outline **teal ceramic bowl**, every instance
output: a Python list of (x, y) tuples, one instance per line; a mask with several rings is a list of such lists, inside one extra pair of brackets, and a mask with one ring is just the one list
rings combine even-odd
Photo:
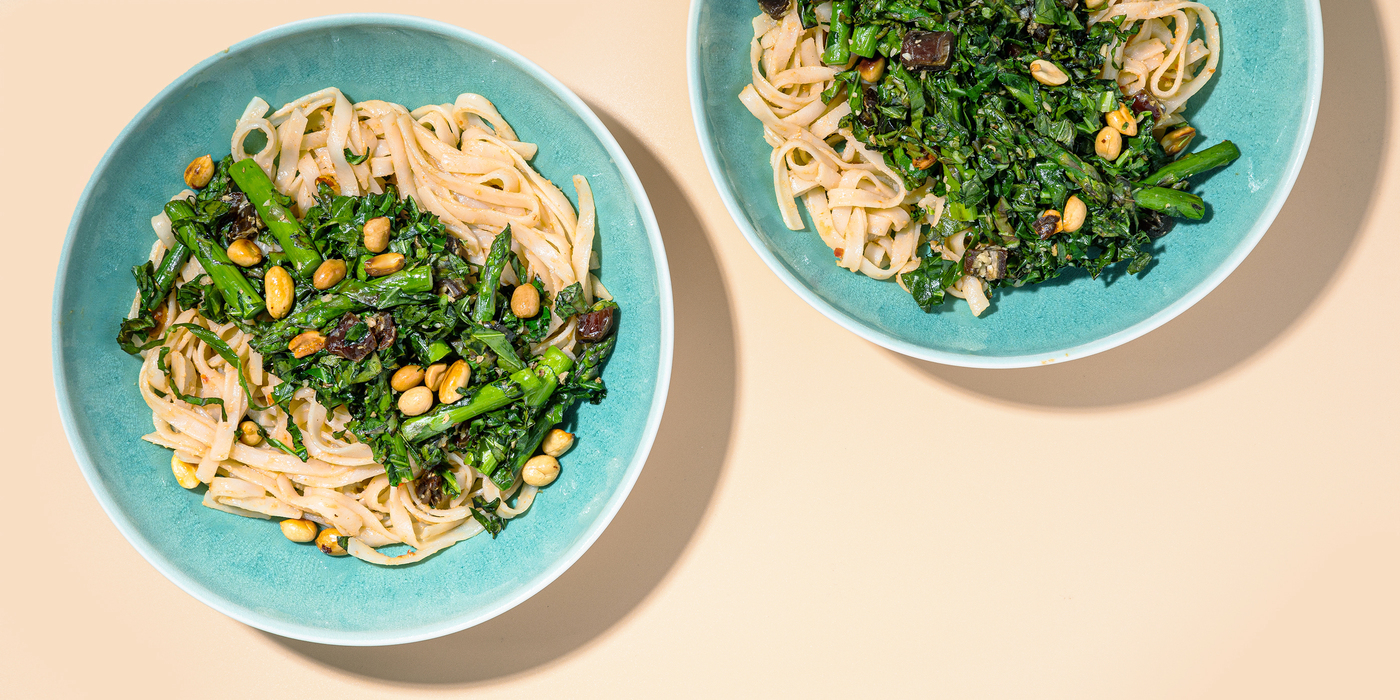
[(807, 231), (790, 232), (783, 222), (773, 194), (770, 148), (763, 140), (761, 124), (739, 103), (737, 96), (750, 79), (749, 47), (758, 6), (754, 0), (693, 0), (689, 29), (688, 66), (693, 115), (710, 172), (732, 216), (759, 256), (799, 296), (837, 323), (872, 342), (913, 357), (951, 365), (991, 368), (1034, 366), (1087, 356), (1126, 343), (1169, 321), (1203, 298), (1232, 272), (1260, 240), (1280, 210), (1301, 168), (1312, 134), (1321, 93), (1323, 38), (1318, 0), (1206, 0), (1223, 26), (1223, 54), (1217, 78), (1191, 105), (1190, 121), (1201, 133), (1197, 146), (1232, 139), (1243, 150), (1243, 158), (1195, 186), (1214, 209), (1202, 223), (1182, 224), (1155, 245), (1156, 263), (1143, 276), (1093, 280), (1085, 274), (1068, 274), (1048, 284), (995, 293), (991, 311), (976, 319), (959, 301), (925, 315), (894, 282), (880, 282), (838, 268), (806, 217)]
[[(635, 172), (613, 137), (579, 98), (533, 63), (494, 42), (450, 25), (403, 16), (343, 15), (295, 23), (257, 35), (203, 61), (156, 96), (130, 123), (102, 159), (77, 206), (63, 251), (55, 288), (53, 348), (56, 388), (67, 434), (86, 478), (104, 509), (136, 549), (174, 583), (210, 606), (253, 627), (301, 640), (342, 645), (382, 645), (422, 640), (466, 628), (506, 611), (547, 585), (582, 555), (615, 515), (641, 471), (661, 418), (672, 359), (672, 298), (667, 264), (655, 217)], [(153, 426), (135, 385), (139, 361), (123, 353), (112, 340), (136, 290), (128, 269), (146, 258), (153, 239), (149, 219), (182, 184), (182, 169), (195, 155), (227, 153), (232, 126), (254, 94), (276, 106), (324, 86), (338, 86), (354, 99), (382, 98), (411, 106), (452, 101), (461, 91), (487, 95), (524, 139), (540, 145), (535, 167), (570, 193), (573, 174), (586, 174), (596, 195), (605, 284), (622, 305), (619, 345), (604, 375), (611, 391), (603, 404), (581, 406), (576, 417), (577, 446), (564, 460), (565, 469), (524, 517), (512, 521), (496, 541), (480, 535), (418, 564), (384, 569), (349, 557), (333, 558), (284, 539), (274, 523), (232, 516), (200, 506), (200, 497), (177, 486), (170, 475), (169, 452), (140, 440)]]

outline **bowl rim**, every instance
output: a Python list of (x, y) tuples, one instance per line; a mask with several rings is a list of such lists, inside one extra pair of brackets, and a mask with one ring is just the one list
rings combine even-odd
[(1201, 300), (1227, 278), (1252, 251), (1273, 223), (1295, 184), (1311, 143), (1321, 98), (1324, 59), (1322, 20), (1319, 0), (1304, 0), (1309, 36), (1309, 58), (1308, 91), (1303, 128), (1296, 139), (1280, 185), (1245, 238), (1214, 271), (1186, 294), (1149, 317), (1121, 331), (1071, 347), (1024, 355), (985, 356), (931, 349), (898, 338), (864, 323), (825, 301), (793, 275), (761, 239), (723, 175), (712, 133), (703, 108), (698, 47), (700, 13), (707, 0), (692, 0), (687, 31), (687, 71), (692, 114), (703, 155), (712, 179), (733, 220), (750, 245), (771, 271), (802, 299), (827, 318), (855, 334), (885, 348), (913, 358), (953, 366), (990, 369), (1010, 369), (1062, 363), (1106, 351), (1136, 339), (1174, 319)]
[[(379, 646), (422, 641), (457, 632), (494, 618), (536, 594), (576, 562), (608, 526), (632, 490), (653, 445), (661, 421), (668, 392), (673, 361), (674, 315), (672, 290), (667, 259), (656, 216), (636, 171), (610, 131), (575, 93), (535, 63), (494, 40), (446, 22), (408, 15), (381, 13), (347, 13), (300, 20), (270, 28), (238, 42), (196, 64), (153, 97), (120, 132), (97, 165), (76, 204), (58, 264), (51, 321), (51, 357), (60, 419), (81, 471), (101, 507), (130, 544), (167, 579), (206, 605), (249, 626), (285, 637), (316, 643), (346, 646)], [(638, 210), (654, 253), (660, 309), (660, 343), (656, 385), (639, 444), (619, 483), (594, 520), (565, 552), (524, 586), (496, 605), (436, 622), (403, 629), (362, 631), (341, 631), (281, 621), (250, 608), (226, 600), (186, 575), (146, 539), (115, 503), (99, 477), (96, 463), (77, 430), (62, 354), (61, 328), (65, 283), (77, 229), (96, 184), (106, 176), (115, 150), (166, 99), (211, 65), (232, 55), (255, 50), (268, 41), (312, 30), (370, 25), (425, 31), (486, 48), (501, 55), (554, 93), (582, 120), (602, 144), (619, 171)]]

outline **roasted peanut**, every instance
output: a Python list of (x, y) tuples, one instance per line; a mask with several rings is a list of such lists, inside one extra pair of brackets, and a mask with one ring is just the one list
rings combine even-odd
[(258, 424), (250, 420), (245, 420), (239, 426), (239, 439), (244, 445), (255, 446), (261, 443), (263, 439)]
[(184, 171), (184, 179), (187, 185), (194, 189), (201, 189), (207, 186), (215, 173), (215, 167), (210, 155), (205, 155), (193, 160)]
[(1107, 114), (1106, 119), (1107, 124), (1118, 131), (1124, 136), (1132, 137), (1138, 135), (1138, 125), (1135, 116), (1128, 105), (1124, 104), (1116, 110)]
[(545, 454), (556, 458), (568, 451), (572, 447), (574, 440), (574, 435), (556, 427), (547, 434), (542, 442), (541, 451)]
[(289, 343), (288, 348), (297, 359), (306, 357), (322, 350), (326, 343), (326, 337), (317, 331), (313, 330), (296, 335)]
[(374, 253), (381, 253), (387, 248), (391, 223), (387, 217), (377, 217), (366, 222), (363, 228), (364, 242), (365, 248)]
[(329, 259), (323, 261), (316, 270), (313, 276), (313, 287), (319, 290), (325, 290), (336, 285), (345, 278), (347, 270), (346, 263), (339, 259)]
[(458, 360), (448, 369), (438, 390), (439, 402), (446, 404), (452, 403), (461, 399), (463, 395), (460, 390), (470, 382), (471, 368), (464, 360)]
[(171, 464), (172, 472), (178, 484), (184, 488), (191, 489), (198, 487), (200, 483), (196, 475), (197, 466), (182, 460), (172, 453)]
[(539, 313), (540, 305), (540, 296), (537, 289), (531, 284), (523, 284), (515, 288), (511, 298), (511, 311), (517, 317), (523, 319), (533, 318)]
[(289, 313), (293, 305), (295, 292), (293, 279), (286, 269), (280, 266), (274, 266), (264, 275), (264, 288), (267, 311), (273, 319), (281, 319)]
[(403, 393), (400, 397), (397, 404), (400, 411), (407, 416), (417, 416), (426, 412), (433, 406), (433, 391), (422, 385), (411, 388)]
[(318, 547), (323, 553), (332, 556), (344, 556), (348, 553), (340, 541), (342, 537), (338, 530), (332, 527), (328, 527), (320, 531), (322, 532), (314, 539)]
[(425, 370), (424, 381), (424, 385), (434, 392), (438, 391), (442, 383), (444, 377), (447, 371), (447, 365), (444, 363), (437, 363), (430, 366)]
[(317, 524), (309, 520), (301, 519), (288, 519), (281, 522), (280, 527), (283, 534), (289, 541), (300, 543), (310, 542), (316, 539), (318, 528)]
[(391, 386), (395, 391), (404, 392), (417, 386), (421, 383), (424, 377), (424, 371), (419, 365), (407, 365), (398, 369), (391, 377)]
[(365, 264), (365, 272), (372, 277), (378, 277), (388, 275), (400, 270), (404, 267), (405, 257), (399, 253), (384, 253), (368, 259)]
[(1195, 137), (1197, 132), (1193, 127), (1186, 126), (1170, 132), (1163, 137), (1161, 141), (1161, 145), (1165, 153), (1169, 156), (1174, 156), (1184, 151)]
[(886, 58), (878, 55), (873, 58), (862, 59), (857, 65), (857, 69), (862, 79), (867, 82), (874, 83), (880, 80), (883, 76), (886, 66)]
[(1063, 231), (1072, 233), (1078, 231), (1085, 223), (1087, 216), (1087, 207), (1083, 201), (1076, 196), (1072, 195), (1066, 203), (1062, 221)]
[(1052, 62), (1041, 59), (1037, 59), (1030, 64), (1030, 71), (1033, 78), (1044, 85), (1053, 86), (1064, 85), (1069, 79), (1068, 75), (1058, 66)]
[(230, 244), (226, 252), (230, 260), (235, 264), (241, 267), (251, 267), (258, 264), (262, 261), (262, 252), (255, 243), (247, 239), (239, 239)]
[(538, 487), (547, 486), (557, 478), (560, 468), (559, 462), (554, 457), (547, 455), (537, 455), (526, 462), (522, 470), (522, 476), (526, 484)]
[(1116, 160), (1121, 153), (1122, 145), (1122, 133), (1110, 126), (1101, 130), (1096, 137), (1095, 150), (1100, 157), (1110, 161)]

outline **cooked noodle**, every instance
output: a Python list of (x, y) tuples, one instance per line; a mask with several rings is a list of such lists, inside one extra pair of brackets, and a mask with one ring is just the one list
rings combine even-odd
[[(196, 465), (196, 477), (209, 487), (202, 503), (218, 510), (254, 518), (303, 518), (333, 528), (349, 539), (347, 551), (365, 561), (389, 565), (415, 562), (484, 530), (470, 512), (473, 497), (502, 501), (496, 515), (510, 519), (528, 510), (538, 489), (518, 479), (506, 493), (457, 455), (447, 454), (461, 492), (440, 509), (423, 504), (408, 481), (393, 487), (369, 448), (344, 430), (351, 417), (344, 407), (328, 410), (308, 387), (296, 392), (286, 411), (270, 400), (279, 380), (263, 367), (263, 357), (249, 346), (253, 338), (232, 323), (214, 323), (193, 309), (179, 310), (172, 293), (163, 306), (167, 326), (189, 323), (211, 330), (235, 351), (252, 396), (244, 392), (237, 370), (187, 328), (172, 328), (161, 346), (145, 351), (137, 385), (152, 413), (155, 430), (143, 439), (173, 449), (177, 458)], [(514, 250), (525, 264), (527, 280), (539, 276), (552, 296), (578, 281), (587, 299), (610, 298), (589, 270), (594, 268), (595, 215), (591, 192), (582, 175), (574, 178), (581, 211), (577, 213), (562, 192), (528, 165), (537, 147), (521, 141), (492, 104), (480, 95), (463, 94), (453, 103), (412, 109), (379, 100), (351, 104), (337, 88), (328, 88), (297, 99), (268, 115), (268, 103), (255, 97), (238, 121), (230, 146), (235, 159), (251, 157), (272, 179), (279, 191), (293, 199), (299, 216), (314, 205), (318, 180), (347, 196), (384, 192), (389, 184), (439, 217), (475, 263), (482, 264), (495, 236), (510, 224)], [(244, 419), (256, 422), (274, 440), (293, 445), (290, 426), (296, 426), (310, 458), (303, 461), (264, 443), (252, 447), (237, 440), (237, 428)], [(538, 353), (553, 345), (573, 357), (577, 322), (555, 317), (544, 340), (531, 348)], [(151, 220), (157, 237), (150, 259), (157, 265), (173, 243), (169, 220), (163, 212)], [(246, 154), (244, 139), (256, 130), (268, 141), (258, 153)], [(201, 406), (174, 399), (171, 383), (184, 394), (223, 402)], [(181, 284), (197, 279), (204, 271), (193, 257), (180, 274)], [(396, 557), (376, 550), (396, 543), (413, 549)], [(370, 156), (352, 165), (345, 153)], [(516, 284), (514, 271), (506, 267), (505, 279)]]
[[(1101, 22), (1123, 16), (1125, 27), (1137, 24), (1138, 31), (1127, 42), (1113, 47), (1111, 56), (1105, 62), (1103, 77), (1117, 81), (1125, 95), (1146, 89), (1161, 103), (1167, 115), (1156, 127), (1164, 128), (1184, 121), (1181, 114), (1190, 98), (1199, 92), (1214, 75), (1220, 58), (1221, 40), (1219, 23), (1208, 7), (1199, 3), (1180, 0), (1107, 0), (1105, 7), (1091, 16), (1091, 22)], [(1196, 37), (1198, 27), (1203, 31), (1204, 39)]]
[[(883, 280), (917, 267), (918, 223), (912, 219), (908, 208), (926, 195), (908, 191), (899, 175), (887, 167), (883, 155), (865, 148), (848, 130), (837, 127), (840, 119), (851, 111), (842, 97), (824, 104), (820, 94), (832, 84), (836, 70), (822, 64), (819, 47), (825, 43), (825, 24), (804, 30), (797, 12), (788, 12), (781, 21), (761, 13), (754, 21), (755, 36), (751, 46), (752, 83), (741, 92), (740, 100), (765, 125), (765, 138), (774, 149), (771, 160), (778, 203), (787, 226), (794, 231), (805, 228), (795, 201), (801, 196), (823, 241), (833, 250), (841, 267)], [(935, 223), (942, 210), (942, 198), (927, 196), (928, 222)]]

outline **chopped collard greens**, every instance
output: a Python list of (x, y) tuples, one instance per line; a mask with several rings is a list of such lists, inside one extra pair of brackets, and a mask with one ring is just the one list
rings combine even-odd
[[(165, 207), (177, 242), (158, 266), (146, 263), (133, 269), (141, 299), (136, 317), (122, 322), (118, 340), (130, 354), (160, 346), (166, 334), (165, 304), (172, 291), (179, 310), (195, 308), (210, 321), (236, 324), (256, 337), (251, 346), (262, 355), (264, 367), (281, 380), (270, 400), (287, 410), (297, 390), (310, 387), (327, 410), (344, 405), (353, 419), (345, 427), (354, 438), (369, 445), (393, 485), (411, 481), (423, 503), (441, 503), (461, 493), (445, 455), (454, 451), (504, 491), (512, 487), (548, 432), (566, 419), (566, 414), (577, 401), (600, 402), (607, 393), (600, 375), (617, 340), (611, 325), (617, 305), (609, 300), (588, 304), (576, 284), (550, 300), (539, 278), (530, 280), (542, 300), (534, 317), (520, 318), (511, 311), (511, 279), (519, 279), (527, 268), (513, 251), (510, 227), (496, 236), (484, 265), (475, 265), (437, 217), (391, 189), (379, 195), (340, 196), (322, 182), (315, 205), (298, 221), (257, 164), (225, 157), (210, 183), (189, 200), (174, 200)], [(402, 366), (453, 365), (460, 360), (471, 372), (456, 400), (410, 418), (399, 410), (390, 378)], [(580, 339), (574, 359), (554, 347), (533, 355), (530, 346), (545, 339), (552, 319), (577, 316), (581, 326), (606, 316), (605, 332)], [(266, 311), (264, 280), (275, 266), (291, 272), (296, 300), (287, 317), (275, 321)], [(234, 240), (260, 237), (269, 252), (260, 263), (244, 268), (232, 263), (225, 251)], [(364, 223), (380, 216), (391, 222), (387, 250), (373, 253), (365, 247)], [(475, 498), (473, 515), (494, 537), (505, 521), (494, 513), (501, 502)], [(324, 260), (345, 262), (345, 277), (325, 290), (313, 286), (314, 273)], [(379, 277), (369, 275), (365, 263), (382, 252), (403, 255), (402, 269)], [(289, 422), (290, 445), (261, 432), (270, 445), (303, 459), (309, 458), (295, 423)], [(295, 357), (288, 344), (308, 330), (320, 333), (325, 345), (304, 357)], [(200, 326), (181, 324), (202, 338), (237, 363), (228, 346)], [(193, 256), (206, 273), (177, 287), (179, 272)]]
[[(1106, 45), (1129, 36), (1121, 17), (1090, 26), (1087, 7), (1078, 0), (839, 0), (834, 3), (822, 61), (840, 69), (824, 101), (847, 100), (852, 111), (839, 123), (867, 146), (880, 152), (912, 191), (923, 186), (947, 201), (937, 226), (926, 226), (918, 251), (922, 264), (901, 278), (919, 306), (930, 312), (945, 299), (945, 290), (963, 275), (973, 275), (994, 287), (1015, 287), (1052, 280), (1068, 268), (1081, 268), (1096, 278), (1110, 265), (1126, 262), (1129, 275), (1146, 271), (1151, 260), (1150, 243), (1171, 229), (1174, 218), (1199, 219), (1206, 213), (1202, 199), (1187, 191), (1190, 177), (1234, 161), (1240, 151), (1230, 142), (1175, 159), (1164, 150), (1153, 130), (1165, 115), (1149, 94), (1122, 95), (1115, 81), (1100, 78)], [(1121, 137), (1121, 153), (1108, 160), (1094, 146), (1108, 115), (1125, 106), (1138, 121), (1137, 135)], [(760, 2), (764, 11), (797, 12), (808, 29), (819, 23), (816, 0), (796, 0), (791, 3)], [(928, 244), (964, 234), (967, 254), (957, 263), (945, 259)], [(1071, 232), (1062, 230), (1066, 203), (1075, 196), (1088, 208), (1083, 225)], [(1034, 61), (1048, 61), (1068, 78), (1061, 85), (1044, 84), (1032, 74)], [(862, 78), (860, 68), (873, 60), (885, 67), (873, 83)]]

